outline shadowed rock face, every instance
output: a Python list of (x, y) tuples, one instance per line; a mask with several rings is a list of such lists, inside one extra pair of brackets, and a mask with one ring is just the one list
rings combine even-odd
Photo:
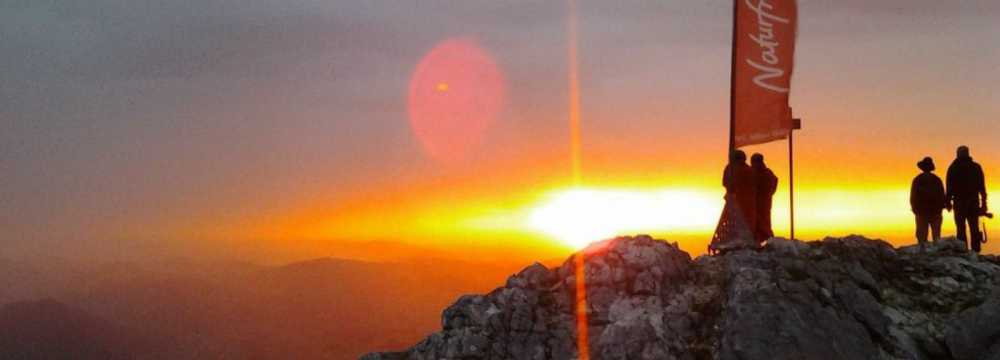
[[(969, 261), (960, 244), (947, 239), (931, 247), (925, 255), (911, 247), (896, 249), (884, 242), (855, 236), (806, 242), (772, 239), (762, 251), (741, 250), (714, 257), (704, 256), (694, 260), (675, 245), (645, 236), (615, 238), (573, 255), (585, 256), (586, 306), (590, 358), (604, 359), (1000, 359), (1000, 262), (995, 256), (983, 256), (977, 261)], [(579, 359), (576, 337), (576, 260), (572, 257), (555, 270), (536, 263), (510, 278), (505, 286), (484, 295), (464, 296), (443, 312), (442, 329), (404, 352), (367, 354), (363, 359)]]

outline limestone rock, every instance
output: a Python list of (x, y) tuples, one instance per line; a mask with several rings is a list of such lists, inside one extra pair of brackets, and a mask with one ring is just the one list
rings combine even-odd
[[(554, 270), (536, 263), (510, 278), (504, 286), (484, 295), (466, 295), (444, 311), (441, 330), (407, 350), (393, 353), (371, 353), (362, 359), (579, 359), (577, 335), (581, 326), (587, 329), (586, 350), (593, 359), (1000, 359), (1000, 262), (995, 256), (982, 256), (978, 262), (969, 261), (960, 242), (945, 239), (929, 246), (923, 254), (913, 247), (897, 249), (884, 242), (855, 235), (809, 242), (772, 238), (762, 250), (738, 250), (714, 257), (704, 256), (693, 260), (675, 245), (643, 235), (607, 240), (582, 251)], [(584, 256), (583, 279), (577, 279), (576, 257)], [(586, 297), (576, 293), (577, 281), (584, 281)]]

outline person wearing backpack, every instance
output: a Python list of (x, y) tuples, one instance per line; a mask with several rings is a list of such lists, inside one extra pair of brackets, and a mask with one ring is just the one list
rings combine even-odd
[[(987, 196), (983, 171), (981, 166), (972, 159), (967, 146), (960, 146), (956, 152), (956, 158), (949, 167), (946, 178), (947, 188), (946, 194), (948, 209), (954, 212), (956, 227), (957, 238), (966, 244), (967, 249), (971, 247), (970, 259), (975, 260), (981, 249), (983, 235), (979, 228), (979, 217), (988, 212), (986, 204)], [(968, 238), (966, 231), (968, 225)]]

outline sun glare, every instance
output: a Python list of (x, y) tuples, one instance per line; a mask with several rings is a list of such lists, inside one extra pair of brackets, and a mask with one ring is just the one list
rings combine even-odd
[(545, 202), (532, 210), (529, 216), (529, 223), (532, 228), (575, 248), (582, 248), (590, 243), (623, 234), (647, 231), (695, 231), (709, 229), (714, 226), (721, 208), (721, 200), (713, 194), (703, 194), (690, 191), (672, 190), (647, 191), (630, 190), (574, 189), (551, 194)]

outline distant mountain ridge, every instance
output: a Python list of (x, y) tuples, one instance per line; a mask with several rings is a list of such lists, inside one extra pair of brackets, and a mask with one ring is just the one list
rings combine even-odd
[(442, 329), (405, 351), (367, 354), (363, 360), (432, 359), (578, 359), (576, 304), (576, 257), (585, 256), (586, 302), (589, 354), (591, 359), (978, 359), (1000, 360), (1000, 260), (990, 255), (971, 262), (957, 240), (942, 240), (922, 254), (913, 246), (897, 249), (882, 241), (853, 236), (806, 242), (772, 239), (763, 250), (739, 250), (719, 256), (692, 258), (673, 244), (642, 236), (617, 238), (579, 252), (554, 269), (536, 264), (509, 278), (506, 284), (484, 295), (466, 295), (442, 312)]
[[(438, 325), (438, 310), (459, 294), (483, 291), (515, 271), (518, 266), (491, 265), (471, 262), (442, 261), (435, 264), (380, 263), (330, 258), (322, 258), (278, 266), (265, 266), (236, 263), (163, 262), (95, 264), (67, 267), (68, 274), (44, 271), (51, 263), (33, 268), (17, 265), (25, 271), (0, 272), (0, 284), (9, 284), (10, 288), (0, 288), (0, 298), (22, 300), (8, 305), (10, 309), (36, 309), (24, 306), (44, 297), (42, 311), (17, 310), (0, 325), (0, 334), (32, 335), (55, 349), (64, 346), (74, 348), (75, 341), (94, 334), (95, 348), (128, 354), (139, 348), (143, 356), (125, 357), (137, 359), (242, 358), (267, 359), (355, 359), (371, 348), (399, 347), (415, 341)], [(82, 358), (71, 356), (15, 356), (14, 346), (0, 346), (0, 359), (13, 358), (23, 359)], [(84, 322), (78, 319), (89, 319), (86, 326), (59, 328), (64, 323)], [(45, 338), (46, 331), (66, 330), (68, 335)], [(108, 329), (80, 334), (72, 329)]]

